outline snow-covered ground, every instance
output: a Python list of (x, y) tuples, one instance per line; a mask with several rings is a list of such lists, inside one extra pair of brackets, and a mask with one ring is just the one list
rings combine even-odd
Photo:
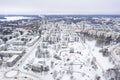
[(95, 41), (87, 41), (86, 44), (88, 44), (89, 49), (91, 49), (91, 52), (94, 57), (96, 57), (97, 62), (100, 64), (101, 68), (103, 68), (103, 70), (106, 70), (110, 68), (113, 68), (114, 65), (113, 64), (109, 62), (109, 58), (107, 57), (103, 57), (102, 53), (101, 53), (98, 51), (102, 48), (96, 47), (95, 46)]
[[(52, 56), (56, 53), (61, 59), (62, 60), (58, 60), (53, 57), (47, 58), (45, 60), (48, 65), (48, 62), (53, 61), (54, 63), (53, 67), (52, 68), (50, 63), (50, 71), (46, 72), (33, 72), (30, 67), (27, 67), (26, 64), (28, 64), (32, 65), (32, 62), (38, 58), (35, 57), (35, 53), (37, 49), (36, 49), (32, 52), (35, 52), (31, 54), (25, 62), (23, 66), (19, 69), (25, 73), (30, 74), (25, 76), (27, 76), (31, 75), (35, 77), (36, 78), (43, 80), (54, 80), (53, 77), (56, 80), (59, 78), (61, 80), (95, 80), (96, 75), (101, 77), (101, 80), (105, 80), (104, 76), (103, 75), (105, 70), (109, 69), (110, 68), (114, 66), (108, 61), (108, 58), (104, 57), (103, 57), (101, 53), (99, 53), (100, 48), (96, 47), (95, 46), (95, 41), (89, 42), (88, 40), (83, 46), (81, 42), (77, 42), (69, 43), (66, 49), (59, 49), (58, 54), (54, 49), (50, 48), (47, 48), (50, 53)], [(96, 69), (95, 66), (91, 64), (91, 62), (93, 59), (94, 56), (96, 58), (96, 62), (95, 60), (94, 63), (96, 65)], [(70, 49), (71, 47), (74, 48), (74, 53), (70, 53)], [(29, 69), (24, 69), (25, 67)], [(55, 74), (56, 72), (56, 76)]]
[[(42, 44), (43, 42), (43, 37), (47, 35), (51, 35), (52, 34), (47, 33), (47, 29), (41, 36), (41, 38), (36, 41), (35, 44), (30, 45), (32, 46), (25, 46), (26, 50), (26, 52), (23, 56), (12, 68), (4, 67), (5, 65), (0, 66), (2, 70), (0, 70), (0, 76), (5, 80), (5, 79), (7, 80), (9, 79), (4, 76), (10, 77), (10, 79), (8, 80), (13, 80), (16, 78), (22, 80), (62, 80), (106, 80), (104, 76), (106, 70), (115, 66), (109, 61), (109, 57), (105, 57), (98, 51), (103, 48), (97, 47), (95, 46), (96, 42), (97, 41), (88, 41), (86, 40), (85, 42), (80, 39), (81, 40), (76, 41), (72, 40), (73, 41), (68, 41), (66, 45), (61, 44), (62, 42), (63, 41), (59, 41), (54, 43), (46, 42), (47, 43), (48, 43), (46, 48), (43, 48)], [(33, 66), (37, 64), (39, 67), (39, 64), (44, 66), (48, 65), (49, 69), (48, 71), (33, 71)], [(49, 30), (48, 31), (53, 34), (57, 33), (56, 29), (55, 30), (56, 32), (54, 33), (51, 32), (54, 31), (54, 27)], [(44, 57), (40, 57), (36, 56), (37, 52), (40, 55), (44, 54)], [(49, 57), (45, 57), (46, 52), (44, 51), (48, 51)], [(66, 34), (61, 32), (60, 35), (64, 34)], [(72, 30), (72, 31), (74, 35), (74, 30)], [(68, 34), (71, 34), (71, 32), (68, 32)], [(9, 49), (12, 49), (10, 45)], [(71, 35), (70, 37), (72, 37)], [(13, 75), (10, 75), (11, 74)]]

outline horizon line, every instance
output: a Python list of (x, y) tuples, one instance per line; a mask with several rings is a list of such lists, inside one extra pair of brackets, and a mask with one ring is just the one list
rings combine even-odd
[(1, 15), (7, 15), (5, 16), (9, 15), (7, 16), (14, 15), (21, 15), (19, 16), (24, 15), (22, 16), (27, 15), (39, 15), (37, 16), (44, 15), (87, 15), (85, 16), (90, 15), (104, 15), (102, 16), (107, 15), (105, 16), (109, 15), (107, 16), (112, 15), (119, 15), (120, 17), (120, 14), (13, 14), (15, 13), (11, 14), (12, 13), (8, 14), (0, 14)]

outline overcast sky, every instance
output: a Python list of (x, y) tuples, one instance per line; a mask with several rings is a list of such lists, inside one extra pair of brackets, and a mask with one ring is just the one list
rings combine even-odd
[(0, 14), (120, 14), (120, 0), (0, 0)]

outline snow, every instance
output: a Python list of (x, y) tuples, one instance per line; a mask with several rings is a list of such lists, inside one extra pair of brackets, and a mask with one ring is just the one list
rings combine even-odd
[[(46, 72), (34, 72), (30, 69), (32, 68), (27, 66), (29, 65), (26, 64), (30, 64), (30, 67), (34, 62), (36, 63), (42, 58), (38, 58), (35, 56), (36, 50), (37, 52), (37, 47), (38, 45), (39, 46), (41, 42), (39, 44), (35, 44), (32, 46), (26, 48), (27, 53), (29, 53), (29, 54), (26, 59), (21, 65), (18, 69), (23, 73), (21, 73), (19, 74), (18, 79), (21, 77), (21, 79), (25, 77), (27, 77), (33, 79), (40, 80), (38, 79), (45, 80), (53, 80), (54, 77), (55, 79), (55, 80), (59, 78), (62, 80), (94, 80), (97, 75), (101, 77), (101, 80), (105, 80), (103, 76), (103, 72), (108, 69), (114, 66), (112, 63), (110, 63), (107, 57), (103, 57), (101, 53), (99, 53), (99, 51), (101, 48), (95, 46), (95, 41), (86, 41), (86, 43), (84, 43), (82, 41), (78, 42), (72, 42), (68, 43), (67, 47), (65, 48), (61, 48), (56, 51), (54, 46), (56, 45), (57, 46), (56, 44), (51, 44), (47, 45), (50, 47), (46, 48), (49, 52), (50, 54), (50, 58), (43, 58), (42, 60), (46, 60), (45, 61), (45, 63), (49, 65), (50, 69), (50, 71)], [(17, 74), (17, 72), (13, 71), (12, 71), (5, 74), (9, 77), (15, 77)], [(96, 59), (95, 64), (97, 65), (97, 69), (93, 68), (93, 65), (91, 65), (91, 62), (95, 56)], [(62, 59), (60, 60), (58, 60), (53, 57), (55, 53), (56, 54)], [(74, 49), (74, 53), (70, 53), (70, 49), (72, 48)], [(53, 67), (51, 67), (52, 65), (50, 64), (52, 60), (53, 64)], [(36, 45), (37, 45), (35, 48), (34, 46)], [(27, 69), (27, 70), (25, 69), (26, 67)], [(55, 74), (56, 72), (56, 76)], [(11, 74), (13, 75), (10, 75)]]
[(0, 51), (0, 54), (22, 54), (24, 52), (22, 51), (16, 51), (10, 50), (8, 51)]
[(12, 62), (18, 58), (20, 56), (18, 55), (14, 55), (6, 62)]
[(19, 72), (15, 70), (11, 70), (13, 71), (10, 71), (6, 73), (6, 77), (13, 78), (11, 77), (16, 77), (18, 73)]
[(99, 51), (101, 48), (97, 47), (95, 47), (95, 41), (87, 41), (86, 44), (88, 44), (89, 48), (90, 47), (92, 51), (91, 51), (93, 55), (97, 60), (97, 61), (103, 69), (104, 70), (106, 70), (113, 67), (114, 66), (111, 62), (110, 64), (108, 57), (103, 57), (101, 52), (100, 54)]
[[(95, 46), (96, 42), (95, 40), (91, 41), (84, 40), (86, 41), (84, 43), (81, 39), (80, 37), (80, 40), (76, 41), (73, 40), (72, 42), (66, 41), (67, 44), (65, 46), (64, 44), (64, 40), (59, 42), (55, 42), (54, 44), (46, 44), (47, 47), (45, 48), (42, 47), (42, 38), (49, 34), (46, 34), (46, 33), (42, 35), (40, 39), (38, 39), (34, 36), (32, 36), (33, 40), (36, 38), (35, 42), (30, 46), (25, 45), (23, 48), (26, 48), (26, 52), (23, 56), (14, 66), (14, 67), (8, 69), (11, 69), (9, 72), (7, 68), (7, 70), (4, 72), (8, 72), (6, 74), (7, 77), (13, 77), (13, 78), (17, 76), (18, 78), (24, 80), (24, 77), (28, 77), (28, 79), (39, 80), (78, 80), (95, 80), (96, 76), (100, 76), (100, 78), (101, 80), (105, 80), (104, 74), (107, 69), (114, 67), (114, 65), (109, 61), (109, 57), (105, 57), (98, 51), (103, 48), (97, 47)], [(49, 71), (46, 71), (36, 72), (32, 70), (33, 65), (42, 67), (40, 66), (44, 64), (48, 66), (49, 66)], [(43, 54), (44, 54), (46, 50), (47, 50), (50, 55), (50, 57), (45, 57), (39, 58), (36, 56), (36, 52), (38, 52), (38, 50), (39, 46), (42, 51), (43, 49)], [(12, 51), (13, 48), (14, 50), (16, 46), (10, 46), (7, 48), (11, 50), (7, 51), (2, 51), (0, 52), (9, 53), (20, 53), (20, 51)], [(39, 60), (43, 62), (43, 64), (38, 64)], [(61, 32), (57, 34), (66, 34)], [(74, 34), (74, 30), (70, 31)], [(54, 31), (52, 27), (49, 31), (53, 30)], [(69, 37), (73, 37), (75, 35), (73, 35)], [(20, 46), (16, 48), (19, 48), (23, 46)], [(5, 64), (1, 66), (4, 67), (5, 65)], [(6, 67), (5, 68), (1, 68), (1, 69), (5, 69)], [(68, 32), (68, 34), (72, 34), (70, 33)], [(58, 58), (54, 57), (57, 56)], [(14, 70), (12, 69), (16, 69), (17, 70)], [(19, 74), (18, 75), (18, 70), (19, 72)], [(75, 36), (78, 37), (80, 36)], [(41, 55), (41, 52), (40, 53)], [(7, 61), (7, 58), (6, 59)]]
[[(69, 43), (67, 49), (60, 49), (57, 54), (59, 55), (61, 52), (60, 58), (61, 56), (62, 60), (57, 60), (53, 58), (47, 59), (45, 60), (49, 60), (45, 62), (47, 63), (51, 61), (55, 62), (53, 63), (56, 64), (53, 68), (50, 68), (50, 71), (44, 74), (42, 73), (37, 73), (37, 74), (33, 72), (31, 70), (27, 71), (24, 70), (25, 69), (21, 69), (23, 70), (26, 72), (28, 72), (34, 75), (35, 74), (36, 74), (36, 76), (42, 75), (38, 78), (40, 78), (44, 80), (52, 79), (52, 77), (51, 73), (54, 73), (54, 71), (57, 71), (57, 75), (56, 79), (57, 78), (61, 77), (61, 80), (70, 80), (71, 75), (68, 73), (70, 66), (71, 63), (73, 63), (73, 66), (71, 67), (72, 69), (73, 74), (72, 74), (74, 79), (77, 80), (92, 80), (94, 79), (96, 75), (98, 75), (102, 76), (102, 71), (100, 67), (99, 66), (97, 71), (96, 71), (93, 69), (88, 59), (90, 59), (90, 61), (93, 57), (89, 52), (89, 50), (87, 44), (83, 45), (79, 42), (80, 43), (76, 42), (72, 42), (74, 43)], [(37, 61), (36, 59), (38, 58), (35, 58), (35, 53), (32, 54), (34, 55), (30, 55), (28, 59), (28, 60), (24, 63), (29, 64), (30, 61), (33, 60), (36, 62)], [(57, 52), (53, 49), (51, 48), (47, 48), (50, 50), (47, 50), (51, 52), (49, 53), (52, 55)], [(75, 50), (75, 52), (73, 53), (69, 53), (69, 50), (72, 46)], [(81, 54), (77, 53), (78, 51), (82, 53)], [(67, 61), (68, 57), (71, 60)], [(95, 45), (94, 48), (96, 48)], [(98, 55), (97, 55), (98, 57), (100, 56)], [(101, 79), (104, 80), (104, 78)], [(35, 52), (37, 51), (32, 51)], [(91, 44), (93, 44), (92, 42)], [(25, 66), (24, 64), (23, 66)]]

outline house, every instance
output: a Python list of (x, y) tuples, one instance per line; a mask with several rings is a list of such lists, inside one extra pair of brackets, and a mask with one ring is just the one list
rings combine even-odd
[(79, 42), (80, 41), (80, 37), (75, 33), (71, 33), (68, 39), (70, 42)]
[(64, 33), (66, 34), (63, 34), (61, 38), (63, 42), (64, 41), (69, 42), (70, 40), (70, 35), (68, 33)]
[(107, 32), (106, 31), (105, 38), (109, 37), (113, 35), (113, 32)]
[(60, 40), (60, 35), (59, 35), (55, 33), (56, 34), (51, 34), (49, 38), (49, 41), (53, 43), (55, 42), (59, 42)]
[(26, 51), (0, 51), (0, 55), (7, 57), (14, 56), (12, 55), (17, 55), (21, 56), (26, 53), (24, 52)]
[(41, 59), (35, 59), (32, 65), (32, 71), (39, 72), (45, 71), (49, 71), (49, 67), (46, 63), (45, 65), (45, 61)]
[(49, 51), (45, 49), (40, 49), (38, 46), (38, 50), (36, 52), (35, 56), (39, 58), (49, 58), (50, 56), (50, 55)]
[(48, 44), (47, 42), (42, 42), (41, 44), (42, 48), (47, 48)]
[(96, 30), (89, 30), (88, 33), (89, 35), (94, 36), (98, 33), (97, 32)]
[(15, 42), (14, 40), (12, 44), (15, 45), (25, 45), (25, 42), (20, 40), (16, 40)]
[(8, 67), (12, 67), (20, 58), (20, 56), (18, 55), (13, 55), (6, 63)]

